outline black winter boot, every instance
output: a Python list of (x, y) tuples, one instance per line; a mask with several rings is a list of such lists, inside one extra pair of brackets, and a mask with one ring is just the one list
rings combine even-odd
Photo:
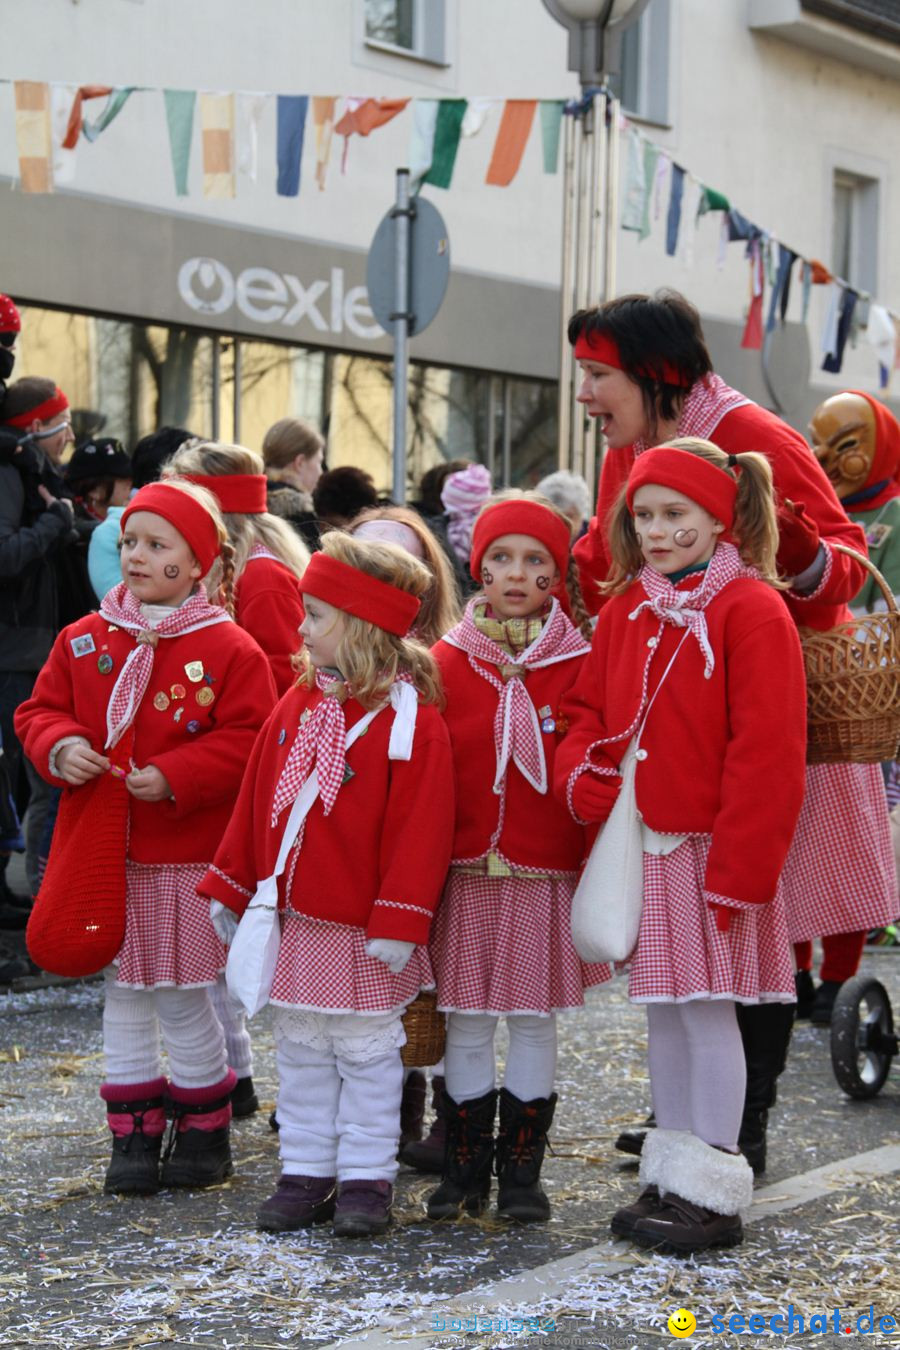
[(427, 1200), (427, 1212), (430, 1219), (458, 1217), (461, 1209), (474, 1216), (481, 1214), (487, 1206), (491, 1184), (497, 1092), (493, 1090), (478, 1099), (457, 1103), (444, 1091), (444, 1102), (447, 1134), (443, 1181)]
[(400, 1110), (400, 1125), (399, 1156), (405, 1146), (422, 1139), (424, 1122), (426, 1094), (427, 1089), (425, 1075), (420, 1069), (410, 1069), (403, 1085)]
[(498, 1216), (521, 1221), (544, 1221), (550, 1218), (550, 1203), (538, 1180), (547, 1144), (547, 1135), (553, 1119), (557, 1096), (523, 1102), (503, 1087), (500, 1092), (500, 1120), (496, 1151), (496, 1168), (498, 1179)]
[(107, 1194), (154, 1194), (160, 1189), (159, 1164), (162, 1140), (165, 1127), (164, 1092), (166, 1081), (163, 1077), (142, 1084), (123, 1086), (104, 1084), (101, 1088), (101, 1096), (106, 1104), (108, 1122), (113, 1135), (112, 1155), (105, 1179), (103, 1191)]
[(765, 1173), (768, 1112), (775, 1104), (777, 1079), (785, 1068), (794, 1017), (794, 1004), (767, 1003), (755, 1005), (737, 1005), (737, 1016), (743, 1042), (747, 1073), (746, 1095), (738, 1142), (740, 1148), (756, 1175)]
[(237, 1079), (229, 1069), (229, 1076), (220, 1083), (204, 1089), (183, 1089), (172, 1083), (170, 1090), (174, 1111), (161, 1171), (160, 1183), (162, 1187), (181, 1187), (202, 1188), (219, 1184), (232, 1174), (233, 1168), (230, 1146), (231, 1093)]
[(428, 1133), (424, 1138), (401, 1145), (399, 1155), (401, 1161), (420, 1172), (441, 1175), (443, 1170), (446, 1142), (445, 1083), (443, 1076), (435, 1075), (432, 1079), (432, 1106), (434, 1113), (434, 1118)]

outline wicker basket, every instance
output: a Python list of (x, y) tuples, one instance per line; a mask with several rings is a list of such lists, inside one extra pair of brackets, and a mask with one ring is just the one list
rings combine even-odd
[(873, 574), (886, 600), (888, 611), (857, 617), (825, 632), (800, 628), (807, 683), (808, 721), (808, 763), (876, 763), (896, 758), (900, 736), (900, 617), (894, 597), (883, 576), (863, 554), (842, 545), (832, 545), (836, 550), (853, 558)]
[(435, 991), (422, 991), (407, 1007), (402, 1020), (407, 1039), (401, 1051), (402, 1063), (407, 1067), (426, 1067), (439, 1063), (444, 1054), (446, 1019), (445, 1014), (438, 1011)]

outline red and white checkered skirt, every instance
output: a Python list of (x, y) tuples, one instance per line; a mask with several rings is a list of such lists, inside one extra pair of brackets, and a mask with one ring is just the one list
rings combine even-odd
[(208, 869), (208, 864), (148, 865), (128, 861), (126, 865), (126, 931), (122, 947), (116, 959), (117, 969), (116, 982), (129, 988), (196, 987), (214, 984), (225, 965), (225, 950), (209, 919), (209, 899), (198, 895), (196, 888)]
[(433, 926), (430, 950), (437, 980), (439, 1008), (450, 1011), (543, 1014), (583, 1006), (583, 989), (611, 979), (611, 966), (582, 963), (573, 946), (570, 927), (571, 903), (577, 880), (576, 874), (555, 878), (491, 877), (467, 874), (452, 868)]
[(366, 932), (361, 928), (317, 919), (291, 911), (281, 914), (281, 940), (270, 999), (273, 1005), (336, 1013), (393, 1011), (405, 1008), (422, 989), (433, 989), (435, 984), (427, 947), (416, 946), (405, 969), (398, 975), (392, 974), (383, 962), (365, 954)]
[(629, 997), (635, 1002), (681, 1002), (702, 998), (724, 998), (750, 1003), (773, 1001), (794, 1002), (795, 996), (792, 953), (788, 936), (783, 897), (780, 890), (771, 903), (733, 912), (728, 933), (718, 932), (714, 914), (704, 899), (703, 888), (711, 835), (691, 835), (667, 856), (644, 853), (644, 903), (637, 945), (629, 965)]
[(893, 922), (900, 912), (896, 874), (883, 776), (879, 765), (841, 764), (808, 765), (805, 797), (794, 840), (782, 874), (790, 937), (795, 941), (872, 929)]

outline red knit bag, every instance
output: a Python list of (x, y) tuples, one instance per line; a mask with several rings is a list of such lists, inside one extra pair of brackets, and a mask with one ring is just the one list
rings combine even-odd
[(129, 796), (123, 780), (107, 772), (83, 785), (63, 789), (47, 867), (26, 928), (26, 944), (32, 960), (45, 971), (68, 977), (80, 977), (97, 973), (113, 960), (121, 948), (125, 936), (126, 896), (125, 863)]

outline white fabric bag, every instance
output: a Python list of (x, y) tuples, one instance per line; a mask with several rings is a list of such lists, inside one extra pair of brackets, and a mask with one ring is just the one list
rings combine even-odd
[(609, 816), (597, 835), (572, 900), (571, 930), (574, 947), (583, 961), (594, 963), (623, 962), (630, 956), (637, 942), (643, 906), (644, 887), (643, 872), (644, 830), (636, 803), (635, 778), (637, 763), (646, 753), (639, 750), (641, 735), (651, 708), (689, 632), (685, 631), (647, 706), (637, 732), (627, 748), (620, 765), (622, 781), (619, 794)]
[(636, 737), (628, 746), (621, 764), (622, 784), (618, 797), (591, 850), (572, 900), (571, 929), (573, 943), (580, 957), (587, 962), (622, 962), (630, 955), (637, 941), (643, 903), (643, 834), (635, 802)]
[[(240, 921), (228, 953), (226, 968), (226, 982), (229, 994), (245, 1009), (248, 1016), (252, 1017), (268, 1003), (280, 947), (281, 927), (278, 912), (278, 879), (282, 874), (302, 824), (319, 794), (317, 770), (313, 770), (300, 791), (290, 811), (273, 873), (260, 883)], [(348, 730), (345, 741), (348, 749), (363, 732), (381, 709), (373, 709)]]

